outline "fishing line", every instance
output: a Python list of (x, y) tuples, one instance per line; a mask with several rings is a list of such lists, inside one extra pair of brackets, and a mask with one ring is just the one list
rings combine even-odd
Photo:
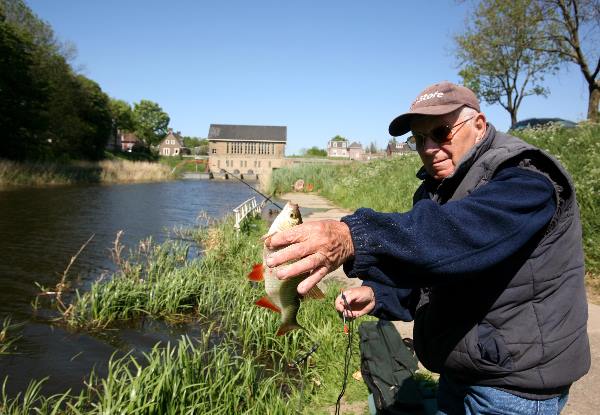
[[(337, 399), (336, 406), (335, 415), (339, 415), (340, 413), (341, 400), (345, 392), (347, 385), (349, 369), (350, 364), (352, 355), (353, 329), (354, 317), (346, 298), (346, 297), (343, 291), (341, 293), (341, 297), (344, 303), (345, 310), (342, 314), (344, 322), (344, 331), (347, 335), (348, 339), (347, 345), (345, 353), (344, 364), (344, 376), (343, 381), (342, 388), (339, 395)], [(348, 311), (350, 320), (346, 326), (346, 316), (345, 311)]]
[(262, 196), (267, 200), (265, 201), (269, 201), (281, 210), (283, 210), (284, 209), (280, 206), (269, 197), (265, 195), (250, 185), (242, 179), (224, 169), (222, 169), (224, 172), (235, 178)]

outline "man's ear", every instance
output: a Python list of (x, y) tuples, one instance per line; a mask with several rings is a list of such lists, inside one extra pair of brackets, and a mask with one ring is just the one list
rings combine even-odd
[(477, 132), (477, 135), (476, 142), (479, 142), (485, 135), (487, 126), (487, 122), (485, 114), (479, 112), (475, 119), (474, 125)]

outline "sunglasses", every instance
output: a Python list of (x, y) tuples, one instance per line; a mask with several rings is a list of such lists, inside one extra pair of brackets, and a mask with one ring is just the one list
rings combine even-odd
[(426, 138), (429, 138), (437, 144), (442, 144), (450, 142), (453, 138), (456, 133), (461, 129), (459, 128), (455, 130), (457, 131), (451, 132), (457, 127), (462, 127), (466, 122), (476, 117), (473, 116), (453, 125), (444, 124), (434, 128), (428, 133), (413, 132), (413, 136), (408, 139), (407, 141), (415, 143), (417, 147), (421, 148), (424, 146)]

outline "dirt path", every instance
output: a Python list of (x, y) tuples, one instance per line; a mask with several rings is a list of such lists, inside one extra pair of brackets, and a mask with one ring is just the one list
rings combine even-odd
[[(571, 387), (569, 400), (562, 414), (569, 415), (589, 415), (600, 413), (600, 306), (589, 303), (588, 308), (589, 315), (588, 324), (588, 332), (590, 340), (592, 359), (592, 365), (588, 374), (577, 382)], [(338, 220), (343, 216), (353, 212), (338, 208), (319, 195), (308, 193), (288, 193), (281, 196), (282, 199), (297, 203), (303, 208), (320, 209), (303, 219), (307, 221), (330, 219)], [(359, 280), (347, 278), (340, 267), (328, 275), (325, 280), (334, 279), (347, 286), (361, 285)], [(404, 337), (412, 337), (412, 323), (397, 322), (396, 326)]]

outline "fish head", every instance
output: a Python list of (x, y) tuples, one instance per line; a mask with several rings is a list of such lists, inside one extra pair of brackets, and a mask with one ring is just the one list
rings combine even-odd
[(277, 232), (284, 231), (302, 223), (302, 217), (299, 208), (298, 204), (287, 202), (282, 210), (275, 219), (272, 224), (269, 230), (268, 234), (270, 235)]

